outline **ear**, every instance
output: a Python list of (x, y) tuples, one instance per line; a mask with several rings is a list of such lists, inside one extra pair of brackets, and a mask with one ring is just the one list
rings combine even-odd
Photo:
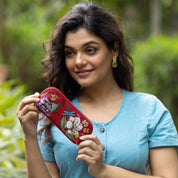
[(114, 56), (118, 57), (119, 53), (119, 42), (115, 42), (113, 52), (113, 56)]

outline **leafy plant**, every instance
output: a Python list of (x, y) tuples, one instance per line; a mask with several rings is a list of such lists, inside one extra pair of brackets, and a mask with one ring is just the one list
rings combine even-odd
[(178, 128), (178, 109), (177, 111), (178, 105), (178, 65), (178, 36), (176, 35), (171, 37), (163, 36), (153, 36), (149, 38), (146, 42), (137, 42), (132, 51), (133, 56), (135, 63), (135, 82), (136, 90), (139, 91), (148, 92), (153, 94), (157, 96), (166, 106), (171, 112)]
[(24, 149), (23, 135), (20, 124), (17, 118), (16, 114), (16, 110), (20, 100), (24, 97), (24, 92), (26, 91), (26, 87), (24, 85), (20, 85), (18, 80), (12, 80), (14, 81), (10, 81), (0, 84), (0, 177), (3, 178), (10, 178), (15, 177), (13, 178), (22, 177), (26, 177), (26, 165)]

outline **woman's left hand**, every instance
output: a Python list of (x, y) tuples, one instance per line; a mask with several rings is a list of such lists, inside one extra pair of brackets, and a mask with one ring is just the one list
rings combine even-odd
[(78, 155), (76, 159), (77, 160), (84, 160), (88, 165), (88, 170), (91, 176), (98, 177), (102, 172), (105, 168), (105, 164), (103, 162), (103, 153), (104, 147), (100, 142), (97, 136), (95, 135), (86, 135), (79, 138), (83, 141), (78, 145), (77, 149), (78, 148), (79, 150)]

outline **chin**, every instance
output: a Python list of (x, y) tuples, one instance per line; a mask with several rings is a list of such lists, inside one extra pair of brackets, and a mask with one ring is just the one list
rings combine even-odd
[(93, 87), (95, 84), (96, 83), (79, 83), (79, 85), (83, 88)]
[(91, 86), (92, 85), (84, 84), (79, 84), (82, 88), (86, 88)]
[(78, 80), (77, 83), (83, 88), (91, 87), (95, 85), (96, 85), (97, 81), (92, 79), (93, 80), (85, 80), (81, 81), (83, 80)]
[(77, 82), (82, 88), (91, 86), (92, 85), (88, 82)]

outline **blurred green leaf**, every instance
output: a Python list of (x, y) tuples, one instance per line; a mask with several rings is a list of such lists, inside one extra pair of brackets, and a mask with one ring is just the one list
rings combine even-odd
[[(16, 114), (16, 110), (19, 103), (21, 99), (25, 96), (26, 86), (19, 84), (21, 83), (17, 80), (13, 80), (3, 83), (0, 84), (0, 91), (1, 95), (0, 96), (0, 177), (27, 177), (25, 175), (26, 166), (25, 155), (24, 150), (23, 135), (20, 124), (17, 118)], [(14, 176), (14, 172), (16, 175)]]
[(137, 42), (133, 48), (132, 52), (135, 63), (135, 87), (137, 91), (149, 92), (157, 96), (168, 108), (171, 112), (178, 128), (178, 70), (178, 34), (171, 37), (166, 36), (162, 35), (157, 37), (153, 36), (144, 42)]

